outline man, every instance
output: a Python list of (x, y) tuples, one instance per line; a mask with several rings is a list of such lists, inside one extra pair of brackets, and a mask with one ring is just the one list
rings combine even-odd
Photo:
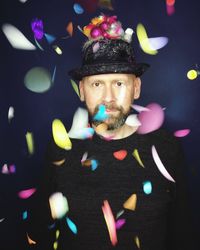
[[(32, 220), (28, 234), (31, 239), (36, 241), (35, 249), (46, 249), (48, 242), (55, 250), (58, 244), (59, 249), (80, 250), (84, 249), (91, 250), (109, 250), (113, 249), (124, 250), (132, 249), (155, 250), (174, 250), (191, 249), (193, 241), (191, 236), (187, 194), (187, 188), (184, 175), (184, 164), (182, 152), (175, 138), (163, 130), (159, 130), (146, 134), (137, 134), (138, 124), (130, 126), (127, 121), (133, 101), (140, 96), (141, 81), (140, 77), (150, 65), (143, 63), (136, 63), (134, 53), (131, 44), (131, 34), (130, 29), (124, 32), (116, 17), (99, 16), (98, 18), (94, 18), (88, 26), (84, 27), (83, 32), (87, 35), (88, 39), (84, 46), (83, 62), (81, 67), (70, 71), (70, 76), (75, 80), (79, 81), (80, 97), (85, 103), (90, 116), (90, 125), (95, 131), (94, 135), (84, 140), (72, 139), (72, 150), (65, 150), (61, 148), (52, 139), (47, 154), (47, 173), (40, 192), (42, 194), (40, 198), (41, 205), (34, 215), (34, 211), (30, 216)], [(40, 223), (34, 233), (33, 222)], [(51, 241), (47, 236), (54, 233), (59, 229)], [(55, 200), (55, 192), (60, 198)], [(53, 217), (52, 221), (47, 219)], [(45, 216), (48, 212), (49, 216)]]

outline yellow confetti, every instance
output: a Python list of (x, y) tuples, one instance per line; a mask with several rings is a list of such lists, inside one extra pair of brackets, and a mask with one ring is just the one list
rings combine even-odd
[(27, 132), (26, 135), (26, 140), (29, 154), (33, 154), (34, 152), (34, 147), (33, 134), (31, 132)]
[(134, 240), (138, 248), (139, 250), (140, 248), (140, 241), (138, 237), (139, 236), (135, 236)]
[(54, 250), (56, 250), (58, 247), (58, 242), (56, 240), (53, 244), (53, 246)]
[(54, 49), (58, 55), (61, 55), (62, 54), (62, 50), (60, 49), (61, 48), (56, 45), (52, 47), (54, 48)]
[(70, 80), (73, 88), (76, 93), (79, 97), (80, 99), (80, 94), (79, 89), (76, 83), (76, 82), (71, 79), (72, 80)]
[(144, 166), (143, 162), (142, 162), (137, 149), (134, 149), (133, 153), (132, 154), (136, 160), (137, 160), (140, 165), (140, 166), (144, 167)]
[(55, 143), (60, 147), (66, 150), (71, 150), (72, 146), (72, 144), (67, 132), (63, 124), (59, 119), (55, 119), (52, 124), (52, 132)]
[(58, 230), (56, 230), (56, 239), (58, 239), (60, 234), (60, 231)]
[(128, 199), (128, 200), (125, 201), (123, 205), (124, 208), (134, 211), (136, 208), (137, 199), (137, 195), (136, 194), (132, 194)]
[(32, 244), (36, 244), (36, 241), (32, 240), (29, 236), (27, 232), (26, 236), (27, 234), (27, 239), (29, 244), (32, 245)]
[(195, 70), (190, 70), (189, 72), (188, 70), (187, 77), (189, 80), (193, 80), (197, 78), (198, 74), (199, 73)]
[(150, 43), (144, 26), (140, 23), (137, 26), (136, 31), (139, 42), (142, 49), (145, 53), (152, 55), (155, 55), (159, 52), (156, 50), (152, 49)]

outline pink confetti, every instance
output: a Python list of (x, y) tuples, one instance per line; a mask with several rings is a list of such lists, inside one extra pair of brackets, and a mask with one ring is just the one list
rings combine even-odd
[(111, 209), (109, 204), (107, 200), (105, 200), (104, 202), (104, 206), (103, 204), (102, 209), (104, 216), (108, 229), (110, 238), (112, 245), (114, 245), (114, 247), (117, 243), (117, 239), (116, 226), (114, 217)]
[(116, 221), (116, 229), (119, 229), (125, 224), (126, 220), (124, 219), (120, 219)]
[(154, 145), (152, 147), (152, 154), (154, 161), (156, 164), (159, 170), (165, 178), (169, 180), (170, 181), (175, 182), (175, 181), (168, 172), (161, 161)]
[(179, 130), (174, 132), (174, 136), (177, 137), (184, 137), (188, 135), (191, 131), (190, 129), (182, 129), (184, 130)]
[(9, 166), (9, 169), (10, 173), (15, 173), (16, 171), (16, 166), (13, 164)]
[(9, 174), (9, 172), (7, 164), (4, 164), (1, 171), (3, 175), (4, 174)]
[(147, 111), (149, 111), (149, 109), (145, 107), (139, 105), (133, 104), (132, 103), (131, 107), (138, 112)]
[(95, 53), (99, 50), (100, 46), (98, 41), (97, 44), (96, 42), (93, 46), (93, 53)]
[(22, 199), (26, 199), (30, 197), (34, 192), (35, 194), (36, 189), (34, 188), (30, 188), (32, 189), (23, 190), (18, 193), (18, 196)]

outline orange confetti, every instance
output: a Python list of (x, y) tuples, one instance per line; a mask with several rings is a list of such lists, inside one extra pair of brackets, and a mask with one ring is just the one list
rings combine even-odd
[(73, 34), (73, 23), (71, 22), (69, 22), (66, 28), (66, 29), (70, 36), (74, 35)]
[(136, 194), (132, 194), (128, 199), (128, 200), (125, 201), (123, 205), (124, 208), (134, 211), (136, 208), (137, 199), (137, 195)]
[(115, 158), (119, 160), (123, 160), (127, 155), (127, 151), (125, 150), (120, 150), (113, 153), (113, 154)]
[(32, 240), (29, 236), (27, 232), (27, 238), (28, 242), (30, 245), (35, 244), (36, 244), (36, 241)]

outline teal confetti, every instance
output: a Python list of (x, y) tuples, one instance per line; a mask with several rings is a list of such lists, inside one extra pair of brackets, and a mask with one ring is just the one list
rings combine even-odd
[(74, 225), (74, 221), (73, 223), (72, 220), (67, 217), (66, 220), (67, 223), (71, 231), (75, 234), (77, 234), (77, 228), (75, 224)]
[(91, 160), (91, 165), (92, 171), (96, 170), (97, 166), (98, 168), (98, 164), (97, 160), (93, 160), (95, 159)]
[(150, 194), (152, 191), (152, 185), (150, 181), (147, 181), (143, 182), (143, 190), (145, 194)]
[(28, 216), (28, 215), (27, 211), (24, 211), (22, 216), (23, 220), (26, 220)]
[(52, 44), (56, 39), (56, 37), (52, 35), (45, 33), (44, 34), (49, 44)]
[(76, 14), (83, 14), (84, 10), (80, 4), (76, 3), (73, 5), (74, 10)]

